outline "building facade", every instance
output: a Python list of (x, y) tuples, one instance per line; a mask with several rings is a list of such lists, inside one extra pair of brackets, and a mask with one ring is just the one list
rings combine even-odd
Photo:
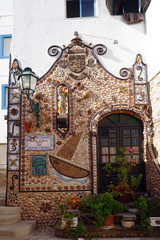
[[(152, 193), (160, 188), (158, 156), (158, 151), (154, 135), (157, 136), (154, 129), (152, 113), (152, 93), (155, 87), (150, 88), (147, 69), (146, 31), (145, 33), (146, 21), (144, 15), (150, 1), (143, 2), (140, 9), (145, 9), (140, 13), (136, 5), (133, 6), (135, 13), (125, 12), (124, 19), (122, 16), (124, 5), (106, 5), (105, 1), (86, 1), (88, 5), (83, 5), (83, 1), (55, 1), (53, 7), (53, 1), (39, 1), (38, 7), (33, 1), (31, 9), (29, 1), (21, 3), (17, 0), (14, 3), (14, 24), (12, 52), (12, 64), (10, 69), (9, 88), (8, 131), (8, 172), (7, 205), (12, 206), (21, 206), (24, 219), (36, 219), (40, 225), (55, 225), (58, 217), (57, 201), (63, 201), (69, 196), (78, 196), (82, 198), (89, 194), (95, 194), (105, 192), (110, 179), (104, 174), (102, 167), (108, 162), (113, 163), (120, 147), (128, 147), (136, 149), (133, 156), (138, 161), (133, 175), (144, 174), (140, 189)], [(25, 67), (30, 67), (41, 76), (38, 81), (35, 92), (30, 94), (29, 88), (22, 93), (20, 87), (20, 79), (24, 72), (31, 70)], [(122, 3), (117, 1), (108, 1), (107, 3)], [(134, 23), (129, 22), (131, 18)]]
[(13, 14), (13, 10), (12, 1), (8, 0), (9, 1), (0, 1), (0, 7), (1, 5), (0, 12), (0, 97), (0, 122), (1, 126), (0, 143), (0, 168), (6, 169), (7, 149), (7, 124), (4, 118), (7, 114), (8, 94), (8, 80), (9, 76), (8, 72), (9, 68), (9, 58), (11, 42), (12, 35), (13, 19), (12, 20)]

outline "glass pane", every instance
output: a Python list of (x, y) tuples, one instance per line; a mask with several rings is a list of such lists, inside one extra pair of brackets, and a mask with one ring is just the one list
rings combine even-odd
[(130, 146), (131, 144), (130, 138), (124, 138), (123, 141), (124, 146)]
[(102, 129), (102, 138), (104, 138), (108, 137), (108, 130)]
[(82, 17), (85, 17), (94, 16), (94, 0), (81, 0), (82, 4)]
[(133, 129), (132, 132), (132, 137), (138, 137), (139, 135), (139, 129)]
[(12, 37), (5, 37), (4, 39), (4, 43), (3, 56), (9, 56), (10, 52), (11, 38)]
[(134, 157), (130, 155), (127, 155), (127, 158), (128, 162)]
[(109, 130), (109, 138), (115, 138), (116, 136), (116, 130)]
[(108, 146), (108, 139), (101, 139), (101, 145), (104, 146)]
[(115, 162), (116, 156), (114, 155), (110, 155), (110, 162), (113, 162), (111, 163)]
[(114, 114), (107, 117), (109, 118), (109, 119), (116, 123), (119, 123), (119, 115), (118, 114)]
[(101, 150), (102, 154), (108, 154), (108, 147), (103, 147), (101, 148), (102, 152)]
[(110, 138), (109, 141), (109, 145), (112, 146), (116, 146), (116, 138)]
[(109, 162), (109, 156), (107, 155), (103, 155), (102, 158), (102, 163), (106, 163)]
[(137, 126), (141, 125), (141, 123), (138, 119), (131, 117), (126, 123), (126, 125), (139, 125)]
[(132, 148), (136, 151), (133, 153), (139, 153), (139, 146), (135, 146)]
[(79, 0), (67, 0), (67, 18), (70, 18), (79, 17), (80, 15)]
[(133, 155), (133, 159), (137, 159), (136, 160), (138, 163), (140, 159), (139, 160), (139, 155)]
[(127, 122), (130, 117), (129, 115), (120, 114), (120, 124), (123, 125)]
[(110, 126), (114, 125), (111, 121), (106, 118), (108, 117), (103, 118), (100, 122), (99, 125), (100, 126)]
[(110, 147), (110, 154), (116, 154), (116, 147)]
[(139, 138), (132, 138), (132, 145), (139, 145)]
[(123, 130), (123, 136), (126, 137), (130, 137), (130, 130)]

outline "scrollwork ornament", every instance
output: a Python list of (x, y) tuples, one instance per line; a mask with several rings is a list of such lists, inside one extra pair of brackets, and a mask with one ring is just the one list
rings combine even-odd
[(120, 71), (120, 76), (124, 78), (124, 79), (128, 79), (131, 75), (131, 71), (127, 68), (122, 68)]
[(138, 79), (141, 83), (144, 79), (141, 77), (142, 73), (142, 67), (141, 66), (137, 66), (136, 70), (137, 69), (139, 72), (140, 70), (140, 73), (138, 77)]
[(107, 47), (102, 44), (98, 44), (94, 46), (93, 49), (93, 54), (96, 55), (104, 55), (107, 51)]
[(15, 121), (17, 122), (14, 122), (12, 127), (12, 131), (8, 133), (9, 138), (10, 137), (13, 136), (14, 130), (15, 125), (17, 127), (21, 126), (20, 125), (20, 121)]
[(56, 57), (56, 55), (59, 59), (62, 55), (62, 51), (63, 51), (61, 47), (56, 45), (52, 46), (48, 49), (48, 54), (52, 57)]
[(14, 184), (14, 180), (17, 179), (18, 179), (18, 174), (17, 176), (16, 174), (12, 176), (12, 185), (10, 186), (10, 190), (14, 190), (14, 186), (15, 188)]

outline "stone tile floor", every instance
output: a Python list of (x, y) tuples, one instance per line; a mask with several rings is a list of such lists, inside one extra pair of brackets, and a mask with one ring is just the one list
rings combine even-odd
[[(54, 229), (50, 227), (48, 227), (41, 230), (41, 231), (37, 229), (32, 232), (29, 236), (22, 238), (14, 238), (14, 239), (9, 238), (6, 240), (68, 240), (65, 238), (59, 238), (55, 237), (54, 233)], [(149, 237), (141, 238), (137, 237), (139, 238), (97, 238), (93, 240), (103, 240), (107, 239), (116, 240), (143, 240), (141, 239), (148, 240), (160, 240), (160, 237)], [(80, 238), (81, 240), (84, 238)]]

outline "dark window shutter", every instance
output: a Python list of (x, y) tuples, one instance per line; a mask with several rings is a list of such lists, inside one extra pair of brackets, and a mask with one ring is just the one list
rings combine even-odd
[(67, 0), (66, 4), (67, 6), (67, 18), (81, 17), (80, 16), (79, 1), (80, 0)]
[(121, 15), (123, 14), (123, 10), (124, 6), (123, 4), (124, 0), (106, 0), (106, 5), (111, 15)]
[(149, 6), (151, 2), (151, 0), (141, 0), (142, 13), (145, 13)]

